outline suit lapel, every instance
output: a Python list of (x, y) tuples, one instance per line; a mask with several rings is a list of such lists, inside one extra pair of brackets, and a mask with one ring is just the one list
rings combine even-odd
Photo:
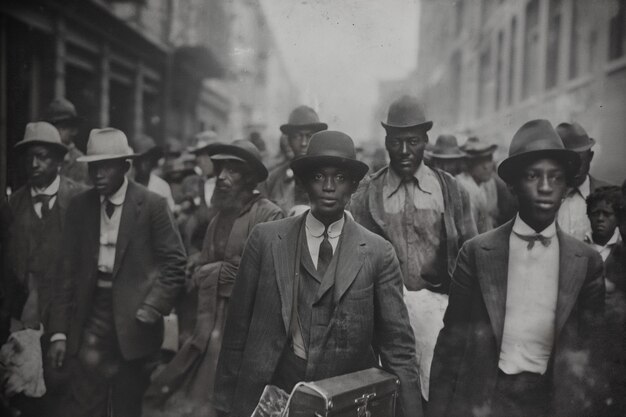
[[(361, 249), (364, 243), (355, 221), (346, 215), (346, 221), (342, 232), (336, 268), (334, 284), (336, 285), (335, 296), (336, 301), (341, 299), (356, 277), (363, 264), (362, 253)], [(319, 300), (324, 294), (333, 284), (333, 280), (322, 280), (322, 284), (319, 289), (317, 299)]]
[(578, 294), (586, 275), (585, 272), (587, 267), (586, 260), (573, 244), (571, 240), (566, 238), (563, 233), (559, 228), (557, 235), (559, 242), (559, 289), (557, 299), (555, 336), (558, 336), (572, 309), (577, 299)]
[(385, 239), (389, 240), (387, 235), (385, 222), (382, 215), (384, 213), (383, 200), (383, 181), (379, 178), (387, 172), (389, 168), (387, 168), (383, 173), (371, 179), (370, 183), (373, 189), (369, 193), (368, 197), (369, 201), (370, 213), (375, 223), (377, 224)]
[(122, 208), (122, 211), (118, 233), (115, 256), (114, 267), (112, 273), (114, 279), (117, 274), (123, 258), (134, 230), (137, 223), (136, 219), (141, 211), (143, 203), (143, 199), (139, 193), (136, 185), (130, 180)]
[(96, 269), (97, 267), (100, 245), (100, 212), (101, 208), (100, 197), (94, 188), (88, 192), (87, 199), (87, 206), (85, 212), (85, 233), (87, 233), (87, 244)]
[(506, 308), (509, 249), (509, 239), (513, 224), (512, 220), (495, 232), (492, 239), (482, 244), (481, 249), (476, 259), (476, 270), (479, 271), (479, 277), (480, 286), (485, 304), (497, 343), (499, 348), (502, 340)]
[(277, 238), (272, 244), (272, 249), (274, 264), (276, 271), (276, 278), (281, 300), (281, 311), (286, 333), (289, 334), (289, 330), (292, 306), (293, 294), (293, 287), (296, 257), (296, 253), (299, 242), (298, 241), (299, 232), (306, 215), (306, 213), (294, 219), (284, 231), (278, 231)]

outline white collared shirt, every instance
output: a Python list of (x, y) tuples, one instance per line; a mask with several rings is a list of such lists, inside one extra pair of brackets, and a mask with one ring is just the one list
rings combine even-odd
[[(100, 243), (98, 261), (98, 270), (105, 273), (112, 273), (115, 260), (116, 248), (121, 216), (128, 186), (128, 181), (125, 176), (123, 182), (119, 189), (109, 197), (100, 196)], [(112, 202), (115, 206), (114, 212), (110, 218), (106, 215), (106, 202), (107, 200)]]
[(587, 208), (586, 199), (590, 193), (590, 180), (588, 175), (584, 182), (577, 188), (569, 190), (567, 195), (562, 202), (558, 214), (557, 221), (561, 229), (565, 232), (573, 236), (578, 240), (583, 241), (586, 235), (590, 235), (592, 231), (590, 222), (587, 213)]
[(591, 244), (593, 248), (599, 252), (601, 256), (603, 261), (606, 261), (612, 249), (615, 245), (621, 241), (621, 236), (618, 228), (616, 227), (612, 236), (609, 240), (605, 245), (600, 245), (593, 242), (590, 236), (586, 236), (585, 241)]
[(147, 186), (148, 190), (160, 195), (166, 199), (169, 207), (173, 212), (175, 205), (172, 194), (171, 188), (167, 182), (155, 174), (151, 173), (149, 177), (149, 181)]
[[(305, 225), (307, 241), (307, 245), (314, 265), (317, 269), (319, 254), (319, 249), (320, 245), (323, 240), (324, 231), (326, 230), (325, 226), (309, 211), (306, 218)], [(328, 238), (333, 250), (333, 254), (335, 253), (345, 220), (345, 215), (340, 219), (331, 224), (328, 228)]]
[[(44, 188), (39, 188), (31, 187), (30, 191), (31, 197), (42, 194), (52, 196), (49, 201), (48, 206), (51, 210), (55, 203), (57, 198), (57, 194), (60, 186), (60, 177), (58, 174), (51, 184)], [(38, 202), (33, 204), (34, 209), (38, 217), (41, 218), (42, 216), (42, 202)]]
[(532, 248), (528, 250), (528, 242), (520, 238), (516, 234), (530, 236), (537, 233), (517, 215), (509, 241), (509, 253), (505, 321), (499, 360), (499, 368), (507, 374), (517, 374), (525, 371), (541, 374), (546, 372), (554, 341), (554, 337), (559, 274), (559, 245), (554, 222), (540, 233), (544, 238), (550, 238), (550, 245), (546, 247), (540, 241), (535, 241)]
[(385, 181), (383, 187), (383, 203), (385, 212), (391, 214), (403, 212), (407, 190), (411, 198), (416, 209), (430, 209), (442, 213), (444, 212), (444, 206), (443, 193), (438, 179), (432, 169), (426, 166), (422, 161), (413, 176), (417, 181), (408, 182), (406, 187), (403, 186), (402, 178), (390, 167), (387, 171)]
[(207, 207), (211, 207), (211, 201), (216, 185), (216, 177), (212, 177), (207, 179), (204, 183), (204, 201)]

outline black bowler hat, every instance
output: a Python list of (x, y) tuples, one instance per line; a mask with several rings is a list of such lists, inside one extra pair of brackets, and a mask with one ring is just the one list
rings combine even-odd
[(538, 119), (525, 123), (514, 135), (510, 145), (508, 158), (502, 161), (498, 168), (498, 174), (507, 183), (512, 183), (523, 169), (532, 161), (542, 158), (549, 158), (559, 160), (565, 165), (569, 181), (577, 171), (580, 165), (580, 158), (576, 152), (566, 149), (561, 139), (552, 125), (548, 120)]
[(433, 122), (427, 119), (424, 109), (420, 102), (414, 97), (404, 95), (392, 103), (389, 108), (386, 122), (381, 122), (381, 124), (386, 130), (391, 129), (403, 129), (421, 127), (427, 131), (431, 129), (433, 125)]
[(592, 148), (595, 144), (595, 140), (588, 136), (587, 132), (577, 123), (573, 122), (574, 123), (562, 123), (557, 126), (556, 130), (563, 142), (565, 148), (578, 152), (583, 152)]
[(288, 135), (292, 132), (299, 130), (309, 129), (315, 132), (326, 130), (329, 126), (325, 123), (320, 122), (318, 115), (312, 108), (303, 105), (296, 108), (292, 111), (289, 117), (288, 123), (280, 126), (281, 132)]
[(229, 144), (215, 143), (207, 145), (205, 148), (211, 159), (215, 161), (220, 160), (235, 160), (245, 162), (250, 166), (257, 177), (257, 181), (260, 182), (264, 181), (268, 176), (268, 171), (264, 164), (263, 164), (261, 155), (257, 147), (251, 142), (243, 139), (241, 140), (237, 140)]
[(355, 148), (353, 140), (346, 134), (338, 131), (322, 131), (312, 135), (306, 154), (293, 160), (290, 167), (298, 177), (301, 177), (315, 168), (326, 165), (343, 167), (349, 170), (358, 182), (364, 177), (369, 169), (368, 165), (358, 160), (357, 161)]

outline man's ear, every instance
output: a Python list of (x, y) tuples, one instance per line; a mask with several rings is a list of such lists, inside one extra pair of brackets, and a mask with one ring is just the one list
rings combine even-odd
[(124, 160), (124, 168), (125, 166), (124, 172), (126, 173), (130, 170), (131, 166), (131, 161), (129, 160)]
[(590, 150), (589, 153), (590, 154), (589, 161), (590, 162), (592, 161), (594, 156), (594, 152)]

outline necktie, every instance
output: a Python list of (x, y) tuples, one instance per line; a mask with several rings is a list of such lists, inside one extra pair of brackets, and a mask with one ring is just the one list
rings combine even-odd
[(327, 228), (324, 232), (322, 243), (320, 243), (318, 259), (317, 269), (320, 275), (324, 275), (331, 261), (333, 255), (333, 251), (332, 246), (328, 239)]
[(41, 218), (43, 219), (49, 214), (50, 210), (49, 204), (52, 197), (53, 197), (57, 194), (50, 195), (44, 194), (38, 194), (33, 197), (33, 202), (34, 204), (39, 203), (41, 203)]
[(108, 218), (111, 218), (115, 210), (115, 204), (114, 204), (109, 200), (107, 199), (106, 201), (105, 212)]
[(545, 247), (549, 246), (551, 242), (551, 238), (547, 237), (542, 236), (544, 235), (538, 234), (530, 235), (523, 235), (516, 232), (514, 232), (516, 236), (525, 241), (528, 242), (527, 249), (530, 250), (534, 247), (535, 242), (538, 241)]

